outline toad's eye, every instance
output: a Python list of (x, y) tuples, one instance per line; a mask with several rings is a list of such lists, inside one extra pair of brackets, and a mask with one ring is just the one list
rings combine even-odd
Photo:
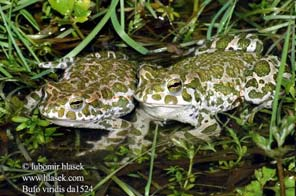
[(182, 88), (182, 82), (180, 78), (176, 78), (169, 80), (167, 83), (167, 89), (168, 89), (170, 93), (175, 93), (179, 92)]
[(83, 108), (84, 102), (82, 98), (76, 98), (71, 100), (70, 99), (69, 104), (71, 109), (74, 110), (81, 110)]

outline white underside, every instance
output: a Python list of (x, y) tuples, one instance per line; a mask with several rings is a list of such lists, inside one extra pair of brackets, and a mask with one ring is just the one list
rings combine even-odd
[(173, 105), (158, 105), (142, 104), (141, 107), (145, 112), (154, 118), (161, 121), (171, 120), (175, 120), (180, 122), (187, 123), (191, 124), (192, 126), (196, 126), (197, 122), (196, 120), (197, 114), (197, 110), (191, 105), (177, 105), (179, 106)]

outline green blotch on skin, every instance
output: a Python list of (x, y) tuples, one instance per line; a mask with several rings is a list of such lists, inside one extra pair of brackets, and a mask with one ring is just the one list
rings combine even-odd
[(102, 106), (100, 107), (102, 111), (107, 111), (113, 106), (109, 104), (102, 104), (104, 105), (100, 105)]
[(157, 100), (161, 100), (161, 95), (159, 94), (153, 94), (152, 97), (152, 99)]
[(204, 118), (203, 113), (204, 115), (204, 111), (206, 115), (207, 113), (207, 111), (203, 110), (201, 110), (200, 113), (202, 115), (199, 115), (197, 120), (199, 125), (203, 122)]
[(91, 114), (95, 116), (102, 115), (102, 111), (99, 109), (101, 108), (97, 109), (93, 109), (91, 110)]
[(219, 49), (224, 49), (228, 46), (229, 42), (233, 39), (233, 36), (227, 36), (223, 37), (218, 40), (217, 40), (216, 44), (216, 48)]
[(70, 75), (69, 73), (69, 78), (78, 78), (83, 70), (76, 69), (75, 71), (71, 70), (69, 71)]
[(177, 98), (175, 96), (167, 95), (166, 95), (164, 100), (165, 102), (165, 104), (175, 104), (173, 105), (177, 104)]
[(119, 75), (119, 78), (123, 78), (126, 74), (126, 71), (124, 70), (117, 70), (116, 73), (117, 78)]
[[(88, 95), (88, 96), (92, 95), (93, 96), (92, 94), (96, 92), (96, 91), (100, 91), (99, 90), (97, 87), (97, 83), (96, 85), (92, 84), (88, 86), (87, 89), (86, 88), (83, 92), (83, 95)], [(85, 96), (84, 97), (85, 99)]]
[(243, 59), (243, 61), (247, 62), (247, 63), (251, 64), (256, 61), (259, 57), (258, 55), (254, 55), (254, 53), (249, 53), (243, 52), (245, 53), (240, 53)]
[(275, 90), (275, 85), (271, 84), (273, 83), (267, 83), (269, 84), (265, 84), (264, 88), (263, 86), (263, 91), (266, 93), (271, 92)]
[(113, 94), (111, 90), (107, 88), (104, 88), (101, 90), (102, 96), (104, 99), (111, 99), (113, 96)]
[(258, 92), (255, 90), (250, 91), (249, 96), (250, 98), (255, 99), (263, 99), (261, 98), (265, 96), (267, 92), (272, 92), (270, 91), (264, 91), (267, 90), (271, 87), (269, 86), (268, 88), (267, 86), (265, 90), (263, 87), (263, 92)]
[(248, 81), (247, 82), (245, 86), (245, 88), (252, 87), (258, 88), (258, 84), (255, 78), (252, 79)]
[[(127, 128), (130, 127), (130, 123), (124, 120), (122, 121), (122, 123), (121, 123), (121, 128)], [(127, 135), (127, 132), (126, 131), (124, 135)], [(127, 131), (127, 130), (126, 130)]]
[(85, 106), (82, 111), (82, 112), (85, 116), (89, 116), (90, 114), (89, 107), (90, 106), (86, 105)]
[(127, 92), (128, 90), (126, 86), (120, 83), (114, 83), (114, 84), (112, 88), (117, 92)]
[[(108, 138), (108, 141), (111, 143), (116, 143), (114, 144), (119, 143), (122, 141), (122, 137), (116, 137), (118, 138), (115, 137), (113, 138)], [(108, 151), (111, 147), (111, 149), (113, 148), (111, 145), (106, 148)], [(110, 150), (110, 151), (114, 151), (115, 150)]]
[(194, 95), (196, 103), (197, 102), (201, 101), (200, 100), (200, 96), (199, 93), (195, 92)]
[(185, 88), (182, 92), (182, 98), (186, 101), (188, 102), (192, 101), (192, 96), (191, 95), (187, 93), (187, 92)]
[(58, 112), (58, 117), (60, 117), (60, 118), (64, 116), (64, 112), (65, 112), (64, 108), (61, 108)]
[(224, 71), (224, 70), (223, 66), (213, 66), (212, 71), (211, 69), (211, 73), (215, 78), (219, 79), (222, 78)]
[(195, 89), (202, 93), (206, 93), (205, 92), (199, 79), (200, 78), (194, 78), (191, 82), (185, 85), (186, 88), (190, 88)]
[(129, 102), (127, 98), (121, 96), (117, 102), (112, 103), (112, 106), (119, 106), (119, 107), (123, 108), (127, 106)]
[(102, 104), (98, 99), (95, 99), (92, 103), (91, 101), (91, 105), (95, 108), (99, 108)]
[(55, 99), (58, 101), (56, 101), (58, 105), (64, 105), (69, 101), (68, 98), (69, 97), (67, 97), (62, 96)]
[(152, 87), (152, 90), (156, 92), (162, 92), (163, 90), (164, 89), (160, 86), (162, 85), (156, 84), (155, 83)]
[[(254, 99), (255, 98), (260, 98), (261, 97), (259, 93), (258, 93), (254, 90), (252, 90), (251, 92), (250, 90), (249, 97)], [(262, 94), (262, 93), (261, 92), (261, 94)]]
[[(110, 78), (102, 78), (100, 81), (101, 84), (105, 84), (106, 85), (110, 83)], [(102, 73), (102, 75), (105, 74), (107, 73)]]
[(271, 70), (268, 62), (264, 60), (263, 60), (256, 62), (256, 63), (254, 67), (254, 72), (257, 73), (258, 76), (261, 77), (265, 76), (269, 74)]
[(67, 119), (74, 120), (76, 120), (76, 116), (75, 112), (69, 111), (68, 111), (66, 115)]
[(139, 136), (143, 134), (142, 133), (140, 130), (133, 128), (130, 130), (130, 134), (135, 136)]
[(135, 90), (136, 90), (136, 83), (134, 82), (129, 82), (127, 85), (128, 89)]
[(79, 89), (83, 89), (87, 88), (85, 85), (86, 83), (82, 81), (82, 82), (77, 84), (77, 88)]
[(255, 52), (259, 54), (263, 51), (263, 45), (262, 44), (258, 44), (258, 42), (256, 48)]
[(231, 84), (232, 83), (225, 83), (223, 84), (215, 84), (214, 87), (215, 91), (221, 92), (222, 94), (227, 95), (234, 93), (232, 94), (238, 94), (238, 93)]
[(211, 74), (207, 73), (209, 72), (207, 71), (202, 70), (198, 72), (199, 76), (201, 82), (209, 81), (211, 78), (212, 77)]
[(241, 38), (240, 40), (239, 38), (238, 44), (240, 48), (242, 48), (243, 51), (245, 51), (250, 44), (250, 40), (246, 38)]
[[(114, 73), (111, 74), (107, 75), (109, 76), (105, 76), (109, 78), (108, 79), (109, 81), (116, 80), (118, 77), (118, 75), (114, 75)], [(106, 69), (106, 71), (107, 71), (107, 70)], [(109, 71), (109, 70), (108, 69), (108, 71)]]
[(244, 76), (245, 77), (252, 76), (253, 75), (253, 71), (248, 69), (244, 70), (244, 74), (243, 72)]
[[(116, 135), (117, 135), (119, 140), (117, 141), (122, 141), (122, 137), (124, 137), (128, 135), (128, 130), (121, 130), (123, 131), (118, 131)], [(123, 124), (122, 124), (121, 128), (127, 128), (128, 127), (128, 123), (125, 122), (123, 120)], [(127, 124), (123, 125), (125, 123)], [(112, 139), (114, 139), (113, 137)]]
[(218, 97), (215, 104), (216, 105), (218, 106), (223, 105), (224, 102), (222, 98), (220, 97)]
[(232, 59), (231, 63), (230, 61), (231, 65), (226, 68), (226, 72), (228, 76), (233, 78), (239, 76), (243, 69), (244, 69), (244, 65), (242, 61), (236, 59)]

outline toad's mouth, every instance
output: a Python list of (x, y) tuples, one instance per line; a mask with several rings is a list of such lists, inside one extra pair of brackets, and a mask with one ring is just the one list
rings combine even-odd
[[(75, 128), (94, 129), (99, 129), (112, 130), (117, 129), (122, 130), (122, 127), (114, 126), (112, 124), (108, 119), (100, 120), (79, 120), (79, 121), (64, 119), (48, 119), (50, 122), (56, 125), (63, 127)], [(112, 122), (112, 119), (111, 120)]]
[(158, 107), (169, 108), (178, 108), (189, 107), (187, 106), (191, 104), (173, 104), (157, 103), (151, 103), (143, 102), (139, 104), (142, 105), (146, 107), (154, 108)]
[(91, 124), (94, 124), (100, 120), (77, 120), (65, 119), (61, 119), (47, 118), (48, 120), (49, 121), (54, 124), (57, 125), (65, 127), (70, 127), (81, 128), (88, 127), (90, 123)]
[(77, 128), (94, 129), (114, 130), (126, 130), (127, 128), (126, 126), (122, 126), (122, 120), (120, 119), (105, 118), (103, 119), (97, 119), (85, 120), (81, 120), (61, 119), (48, 119), (50, 122), (56, 125), (63, 127)]

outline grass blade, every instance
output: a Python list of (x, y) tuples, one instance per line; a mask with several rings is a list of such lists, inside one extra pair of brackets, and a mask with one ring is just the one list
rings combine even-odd
[(272, 106), (272, 115), (270, 123), (269, 138), (269, 145), (270, 147), (273, 140), (272, 131), (272, 127), (276, 126), (276, 119), (278, 106), (278, 102), (280, 97), (280, 93), (281, 87), (282, 82), (285, 69), (285, 65), (287, 58), (288, 53), (290, 36), (291, 30), (291, 22), (289, 22), (288, 28), (286, 34), (283, 50), (281, 57), (280, 65), (276, 81), (276, 85), (275, 94)]
[(112, 15), (111, 14), (111, 19), (113, 26), (118, 34), (121, 38), (123, 40), (130, 46), (134, 49), (138, 51), (139, 52), (144, 55), (148, 53), (150, 51), (132, 39), (125, 33), (124, 29), (120, 25), (116, 15), (115, 9), (114, 8)]
[(158, 134), (158, 125), (156, 125), (154, 132), (154, 134), (152, 146), (151, 155), (149, 171), (148, 181), (145, 187), (145, 196), (149, 196), (150, 194), (150, 189), (152, 181), (152, 177), (153, 173), (154, 162), (156, 155), (155, 153), (157, 140)]
[(20, 12), (33, 27), (38, 31), (40, 31), (39, 25), (38, 24), (32, 15), (27, 10), (23, 9), (21, 10), (20, 11)]
[(112, 13), (115, 9), (119, 1), (120, 0), (112, 0), (110, 7), (109, 7), (107, 12), (101, 20), (93, 30), (89, 33), (87, 37), (81, 41), (79, 45), (77, 46), (71, 51), (64, 57), (73, 57), (80, 53), (91, 41), (100, 31), (104, 26), (109, 19)]
[(207, 31), (207, 37), (208, 41), (210, 39), (212, 34), (213, 28), (214, 27), (216, 23), (215, 23), (218, 18), (229, 6), (231, 2), (232, 1), (227, 1), (229, 2), (226, 2), (215, 15), (212, 20)]
[(4, 13), (3, 14), (2, 6), (0, 6), (0, 14), (2, 18), (4, 25), (7, 31), (9, 40), (13, 43), (12, 44), (14, 47), (22, 62), (26, 69), (26, 70), (30, 72), (31, 71), (30, 68), (27, 63), (22, 53), (13, 36), (13, 34), (10, 28), (12, 26), (8, 25), (8, 21)]

